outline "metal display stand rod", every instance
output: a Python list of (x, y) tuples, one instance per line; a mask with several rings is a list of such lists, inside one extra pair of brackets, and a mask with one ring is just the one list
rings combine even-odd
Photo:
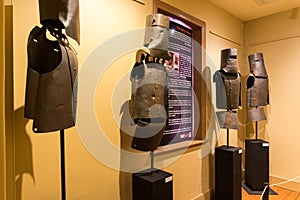
[[(255, 135), (255, 140), (258, 140), (258, 121), (255, 121), (255, 131), (256, 137)], [(256, 106), (256, 109), (258, 109), (258, 106)]]
[(61, 160), (61, 200), (66, 200), (66, 189), (65, 172), (65, 145), (64, 130), (60, 130), (60, 144)]
[(227, 129), (227, 148), (229, 148), (229, 136), (230, 132), (229, 134), (229, 129)]
[(256, 140), (258, 140), (258, 121), (255, 121), (255, 125), (256, 129), (255, 127), (256, 131)]
[(151, 151), (150, 154), (150, 160), (151, 158), (150, 162), (152, 163), (150, 163), (151, 169), (152, 172), (154, 169), (154, 151)]

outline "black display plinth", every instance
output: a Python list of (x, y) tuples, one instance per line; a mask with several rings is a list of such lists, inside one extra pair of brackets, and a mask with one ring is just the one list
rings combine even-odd
[(222, 146), (215, 149), (215, 200), (241, 200), (242, 196), (241, 189), (242, 180), (241, 179), (241, 159), (242, 149), (237, 147), (232, 147)]
[(133, 200), (172, 200), (173, 198), (173, 178), (172, 174), (158, 169), (151, 169), (144, 171), (132, 174), (132, 192)]
[(250, 189), (253, 191), (263, 191), (265, 187), (266, 183), (269, 184), (269, 143), (265, 141), (261, 140), (250, 140), (250, 139), (245, 141), (245, 175), (245, 185)]

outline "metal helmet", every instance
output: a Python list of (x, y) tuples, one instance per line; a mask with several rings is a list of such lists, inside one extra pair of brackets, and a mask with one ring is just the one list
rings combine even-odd
[(169, 31), (168, 33), (169, 25), (169, 18), (166, 16), (162, 14), (154, 14), (147, 16), (146, 23), (146, 28), (144, 42), (144, 46), (148, 48), (149, 48), (151, 56), (156, 57), (167, 59), (169, 59), (168, 49), (169, 37)]
[(228, 48), (230, 49), (225, 49), (221, 51), (221, 69), (227, 73), (238, 73), (239, 71), (238, 65), (237, 62), (237, 49), (235, 48)]
[(264, 77), (268, 77), (268, 75), (266, 71), (264, 62), (263, 55), (262, 53), (255, 53), (248, 56), (249, 64), (251, 73), (252, 73), (256, 76)]

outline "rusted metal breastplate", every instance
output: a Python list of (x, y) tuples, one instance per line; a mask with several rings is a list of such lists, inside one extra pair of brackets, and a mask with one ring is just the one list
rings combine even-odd
[(216, 82), (217, 102), (217, 108), (222, 109), (237, 109), (240, 104), (240, 77), (239, 73), (226, 73), (221, 70), (215, 73), (214, 80)]
[[(168, 75), (164, 66), (160, 63), (154, 62), (154, 58), (147, 56), (144, 61), (136, 63), (131, 73), (132, 90), (131, 101), (131, 107), (133, 119), (136, 125), (136, 130), (132, 142), (132, 148), (143, 151), (154, 151), (159, 145), (161, 141), (166, 125), (167, 117), (167, 113), (168, 81)], [(149, 59), (151, 60), (149, 63)]]
[(46, 28), (35, 27), (31, 32), (28, 39), (27, 49), (28, 55), (28, 63), (26, 89), (25, 106), (25, 111), (24, 115), (26, 118), (33, 119), (33, 132), (40, 133), (61, 130), (74, 126), (75, 99), (73, 99), (73, 89), (74, 83), (77, 73), (78, 62), (76, 56), (72, 50), (59, 41), (51, 41), (46, 38)]
[[(136, 65), (133, 69), (131, 73), (132, 91), (132, 102), (133, 118), (136, 120), (140, 120), (152, 118), (165, 118), (166, 94), (166, 87), (167, 73), (165, 68), (162, 64), (154, 63), (141, 63), (143, 64)], [(153, 108), (154, 105), (158, 108)], [(151, 111), (151, 108), (156, 110)]]
[(269, 104), (268, 95), (268, 78), (266, 77), (257, 77), (253, 75), (250, 75), (247, 80), (247, 105), (248, 107), (265, 106), (268, 104)]

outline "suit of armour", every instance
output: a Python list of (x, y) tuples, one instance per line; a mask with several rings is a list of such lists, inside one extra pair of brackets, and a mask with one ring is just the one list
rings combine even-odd
[(217, 112), (218, 120), (221, 128), (232, 129), (238, 129), (238, 118), (236, 109), (241, 105), (240, 93), (241, 89), (240, 76), (238, 67), (237, 62), (237, 49), (232, 48), (230, 49), (225, 49), (221, 51), (221, 70), (217, 71), (214, 75), (214, 81), (216, 84), (216, 107), (219, 109), (223, 109), (227, 111), (221, 111)]
[(257, 53), (253, 54), (248, 57), (249, 61), (250, 68), (251, 74), (250, 73), (247, 79), (247, 108), (251, 108), (248, 112), (249, 120), (254, 121), (266, 120), (266, 117), (264, 112), (262, 108), (258, 108), (261, 106), (265, 106), (269, 104), (269, 99), (268, 80), (268, 76), (266, 71), (262, 53)]
[(143, 54), (141, 60), (135, 64), (131, 72), (132, 91), (131, 100), (131, 107), (134, 123), (137, 124), (135, 135), (132, 142), (132, 148), (144, 151), (151, 151), (155, 150), (161, 141), (166, 124), (166, 120), (167, 116), (166, 112), (167, 108), (168, 86), (167, 88), (168, 80), (168, 75), (165, 66), (161, 63), (159, 63), (157, 58), (154, 58), (147, 54)]
[(131, 107), (133, 120), (136, 127), (131, 146), (132, 148), (143, 151), (154, 151), (160, 144), (166, 126), (167, 116), (166, 112), (168, 109), (167, 105), (168, 91), (168, 75), (165, 67), (163, 64), (165, 59), (169, 59), (168, 49), (169, 33), (168, 35), (169, 18), (161, 14), (148, 15), (146, 22), (146, 28), (144, 42), (144, 46), (148, 48), (150, 53), (140, 50), (137, 53), (137, 61), (132, 70), (130, 79), (132, 84)]
[(27, 46), (28, 58), (27, 80), (26, 85), (25, 110), (24, 116), (29, 119), (33, 119), (33, 132), (40, 133), (61, 130), (74, 126), (75, 103), (73, 101), (73, 89), (74, 83), (77, 73), (77, 67), (78, 65), (77, 58), (73, 51), (61, 41), (59, 39), (55, 41), (49, 40), (46, 37), (47, 28), (45, 27), (40, 28), (36, 26), (30, 33)]

